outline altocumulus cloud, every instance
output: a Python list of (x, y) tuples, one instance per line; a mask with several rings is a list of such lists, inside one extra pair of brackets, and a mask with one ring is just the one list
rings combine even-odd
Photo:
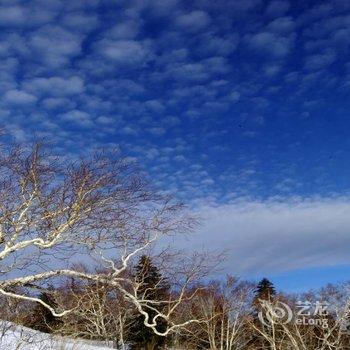
[[(230, 0), (183, 2), (176, 0), (129, 1), (3, 0), (0, 4), (0, 124), (6, 126), (11, 134), (22, 142), (31, 141), (32, 135), (50, 140), (62, 154), (75, 156), (100, 147), (120, 148), (128, 157), (137, 158), (145, 170), (160, 188), (174, 193), (185, 201), (203, 197), (224, 202), (235, 196), (254, 196), (265, 198), (278, 194), (310, 196), (314, 194), (340, 193), (348, 187), (348, 174), (344, 166), (349, 148), (348, 137), (338, 137), (339, 133), (347, 130), (342, 121), (349, 92), (349, 2), (328, 0), (320, 4), (312, 1), (300, 2), (284, 0)], [(282, 245), (287, 243), (296, 248), (293, 254), (308, 256), (305, 245), (300, 244), (303, 220), (296, 219), (304, 213), (306, 219), (312, 210), (304, 206), (308, 203), (286, 200), (283, 207), (281, 202), (249, 202), (202, 209), (202, 216), (207, 219), (199, 232), (204, 241), (197, 240), (197, 245), (221, 241), (231, 248), (231, 263), (236, 263), (237, 270), (252, 271), (260, 265), (269, 268), (268, 262), (279, 267)], [(310, 245), (313, 253), (325, 236), (318, 228), (318, 219), (308, 219), (322, 239)], [(301, 257), (288, 260), (287, 269), (301, 263)], [(313, 203), (320, 210), (326, 206), (327, 199)], [(315, 253), (310, 254), (309, 266), (316, 263)], [(314, 136), (322, 129), (321, 143)], [(333, 136), (324, 138), (323, 130)], [(289, 209), (290, 217), (282, 219)], [(255, 252), (247, 254), (250, 245)], [(328, 102), (332, 95), (331, 112)], [(270, 251), (263, 252), (268, 244)]]
[(37, 97), (31, 94), (18, 90), (11, 90), (6, 92), (5, 97), (5, 101), (13, 105), (26, 105), (35, 103), (37, 101)]
[(178, 246), (194, 249), (204, 248), (216, 251), (224, 251), (227, 258), (225, 265), (230, 273), (252, 276), (267, 273), (275, 273), (302, 268), (329, 266), (350, 263), (348, 248), (350, 244), (350, 198), (295, 199), (291, 198), (282, 200), (252, 201), (238, 201), (230, 204), (202, 206), (198, 210), (202, 220), (201, 226), (191, 235), (189, 240), (185, 239), (178, 242)]

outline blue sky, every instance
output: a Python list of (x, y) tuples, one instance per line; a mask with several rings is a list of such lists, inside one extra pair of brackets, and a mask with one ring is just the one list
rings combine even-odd
[[(134, 1), (0, 0), (0, 121), (18, 141), (26, 142), (35, 137), (47, 139), (59, 154), (84, 154), (97, 147), (120, 148), (124, 154), (139, 161), (159, 187), (185, 200), (205, 218), (198, 235), (202, 238), (193, 246), (208, 246), (219, 228), (222, 233), (216, 245), (233, 248), (229, 261), (232, 273), (253, 276), (269, 275), (283, 288), (294, 288), (296, 280), (303, 279), (303, 288), (308, 286), (307, 277), (310, 273), (318, 277), (310, 280), (310, 287), (345, 278), (344, 269), (350, 262), (346, 249), (350, 243), (350, 203), (348, 192), (350, 181), (349, 95), (350, 89), (350, 2), (346, 0), (318, 1), (251, 0), (187, 1), (170, 0)], [(249, 222), (242, 225), (240, 217), (246, 217)], [(272, 249), (258, 253), (262, 246)]]

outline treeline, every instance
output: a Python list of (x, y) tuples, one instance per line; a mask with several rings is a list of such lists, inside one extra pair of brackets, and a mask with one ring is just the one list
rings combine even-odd
[[(176, 312), (176, 322), (183, 325), (165, 336), (161, 334), (169, 326), (167, 318), (153, 316), (166, 314), (162, 309), (174, 307), (169, 301), (178, 298), (170, 298), (171, 294), (182, 293), (172, 282), (171, 276), (167, 276), (148, 256), (142, 256), (136, 265), (125, 273), (132, 275), (134, 282), (140, 287), (131, 289), (137, 291), (137, 299), (145, 301), (146, 316), (138, 310), (122, 296), (117, 288), (113, 288), (107, 283), (76, 280), (72, 278), (62, 281), (60, 285), (50, 286), (38, 292), (38, 298), (55, 310), (70, 310), (61, 317), (55, 317), (51, 311), (40, 303), (20, 302), (13, 299), (2, 298), (1, 318), (44, 332), (113, 343), (118, 349), (198, 349), (229, 350), (270, 349), (281, 350), (294, 349), (313, 350), (350, 349), (349, 289), (349, 285), (330, 285), (317, 292), (312, 292), (296, 295), (277, 293), (275, 287), (269, 280), (265, 279), (256, 284), (231, 277), (227, 277), (224, 281), (214, 281), (204, 285), (196, 285), (183, 296), (181, 305)], [(155, 330), (145, 326), (145, 316), (156, 322)], [(159, 302), (147, 308), (147, 302), (150, 298)]]

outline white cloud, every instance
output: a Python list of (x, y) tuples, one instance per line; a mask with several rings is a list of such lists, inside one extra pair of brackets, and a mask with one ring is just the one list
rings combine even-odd
[(79, 76), (74, 76), (69, 78), (56, 77), (44, 78), (35, 78), (30, 80), (23, 83), (23, 88), (27, 91), (42, 95), (59, 96), (68, 96), (76, 94), (82, 93), (84, 89), (84, 82)]
[[(0, 26), (8, 21), (9, 28), (0, 33), (1, 72), (0, 77), (1, 109), (27, 131), (36, 128), (50, 130), (50, 123), (42, 121), (55, 119), (61, 131), (61, 148), (66, 147), (66, 141), (74, 143), (78, 138), (82, 149), (97, 136), (101, 144), (117, 137), (120, 142), (129, 141), (128, 151), (136, 144), (146, 144), (145, 149), (151, 150), (146, 157), (171, 169), (175, 152), (177, 162), (188, 160), (185, 166), (193, 162), (192, 156), (205, 165), (219, 154), (225, 155), (231, 152), (220, 144), (221, 135), (230, 134), (230, 127), (225, 127), (220, 111), (226, 109), (233, 115), (230, 122), (234, 133), (249, 103), (249, 120), (237, 137), (262, 137), (269, 128), (269, 119), (266, 115), (266, 128), (260, 128), (264, 119), (256, 119), (258, 114), (264, 115), (267, 106), (277, 103), (274, 97), (287, 84), (291, 92), (283, 108), (282, 114), (292, 101), (304, 106), (303, 102), (316, 103), (306, 90), (311, 84), (321, 81), (317, 71), (306, 76), (303, 67), (314, 69), (327, 65), (327, 57), (323, 57), (325, 46), (335, 53), (337, 59), (345, 61), (348, 45), (348, 17), (327, 12), (327, 16), (335, 19), (323, 21), (326, 12), (322, 10), (309, 21), (302, 22), (295, 11), (288, 13), (288, 1), (245, 0), (235, 0), (229, 3), (207, 1), (186, 5), (177, 0), (156, 0), (123, 3), (115, 13), (108, 14), (87, 10), (99, 4), (98, 0), (73, 1), (49, 0), (35, 0), (28, 2), (6, 0), (6, 4), (14, 9), (1, 12), (4, 8), (0, 4)], [(197, 178), (179, 163), (176, 167), (183, 170), (183, 178), (176, 174), (174, 180), (177, 184), (164, 180), (163, 185), (175, 188), (183, 186), (189, 191), (185, 196), (204, 196), (210, 176)], [(247, 193), (260, 185), (260, 172), (238, 181), (235, 177), (220, 180), (218, 175), (211, 175), (217, 184), (212, 196), (219, 196), (227, 186), (233, 187), (240, 181), (240, 193)], [(202, 130), (203, 142), (194, 150), (175, 149), (174, 145), (176, 136), (186, 139), (188, 148), (192, 146), (191, 138), (197, 126)], [(284, 61), (294, 47), (296, 35), (300, 57), (293, 57), (291, 66)], [(303, 51), (306, 40), (313, 40), (312, 34), (319, 35), (321, 30), (323, 36), (311, 49)], [(168, 158), (154, 152), (160, 144), (174, 150)], [(96, 129), (76, 131), (74, 126), (91, 127), (96, 123)], [(27, 116), (42, 115), (40, 122), (28, 121)], [(330, 83), (336, 77), (330, 72), (323, 77)], [(102, 26), (89, 37), (87, 33), (100, 25), (99, 18)], [(299, 93), (293, 93), (294, 86), (305, 89)], [(205, 149), (206, 138), (210, 139), (210, 150)], [(239, 157), (248, 157), (244, 148)], [(37, 99), (41, 101), (33, 108), (29, 108)], [(287, 185), (277, 182), (279, 190)], [(164, 176), (164, 168), (157, 173)], [(72, 139), (71, 132), (79, 135)], [(280, 74), (286, 81), (278, 80)], [(167, 137), (157, 137), (165, 133)]]
[(166, 130), (162, 127), (152, 127), (154, 128), (149, 128), (148, 131), (152, 134), (156, 136), (159, 136), (165, 134)]
[(26, 18), (23, 7), (17, 6), (13, 6), (11, 7), (4, 7), (0, 8), (0, 25), (16, 25), (24, 23)]
[(62, 22), (65, 26), (71, 30), (76, 31), (84, 32), (89, 32), (96, 28), (99, 22), (97, 16), (91, 15), (86, 15), (76, 12), (77, 13), (72, 13), (68, 14), (63, 18)]
[(55, 109), (63, 108), (70, 109), (74, 109), (76, 105), (76, 102), (72, 101), (71, 99), (63, 98), (46, 98), (42, 101), (42, 105), (46, 108), (50, 110)]
[(168, 70), (168, 75), (177, 80), (190, 81), (202, 81), (207, 80), (210, 76), (209, 72), (205, 70), (205, 66), (201, 63), (184, 63), (186, 64), (172, 65), (170, 66)]
[(29, 136), (27, 132), (17, 125), (10, 125), (7, 129), (10, 135), (14, 137), (18, 142), (27, 142), (28, 140), (28, 136)]
[(173, 116), (167, 116), (163, 118), (162, 119), (162, 124), (163, 124), (168, 127), (172, 127), (180, 124), (181, 123), (181, 119), (177, 117)]
[(214, 35), (210, 32), (202, 35), (201, 40), (202, 43), (199, 46), (199, 52), (203, 54), (210, 55), (221, 55), (225, 56), (228, 55), (234, 51), (239, 41), (237, 34), (231, 34), (227, 37), (224, 38), (218, 35)]
[(159, 157), (160, 153), (158, 149), (154, 148), (150, 148), (152, 149), (145, 150), (145, 154), (148, 159), (153, 159), (157, 157)]
[(103, 39), (98, 45), (99, 51), (106, 57), (117, 63), (124, 64), (128, 65), (133, 64), (141, 63), (147, 60), (151, 55), (151, 51), (146, 42), (142, 42), (131, 40), (118, 40), (114, 41)]
[(185, 163), (186, 161), (186, 157), (182, 155), (176, 155), (173, 159), (177, 162), (181, 163)]
[(125, 135), (136, 136), (138, 133), (137, 129), (134, 128), (129, 126), (126, 126), (121, 129), (121, 133)]
[(126, 21), (115, 26), (109, 30), (108, 31), (107, 35), (113, 39), (134, 39), (137, 35), (139, 30), (137, 21)]
[(210, 22), (210, 18), (208, 14), (206, 12), (199, 10), (188, 13), (184, 14), (183, 14), (177, 17), (176, 20), (176, 25), (181, 28), (191, 31), (197, 31), (204, 28), (208, 26)]
[(202, 179), (201, 184), (205, 186), (210, 186), (215, 184), (215, 181), (213, 179), (209, 178), (203, 180)]
[(248, 38), (248, 42), (251, 47), (264, 53), (267, 53), (276, 58), (281, 58), (289, 54), (291, 49), (291, 46), (293, 42), (293, 37), (291, 36), (285, 37), (287, 36), (281, 36), (267, 31), (263, 32), (257, 33)]
[[(48, 1), (42, 2), (37, 0), (29, 2), (15, 5), (15, 1), (11, 1), (10, 6), (4, 6), (0, 7), (0, 26), (8, 26), (21, 28), (26, 27), (33, 27), (42, 25), (47, 23), (51, 20), (58, 14), (60, 7), (60, 1)], [(56, 6), (52, 6), (55, 2)], [(3, 0), (1, 3), (3, 4)]]
[(64, 65), (70, 61), (68, 60), (81, 52), (81, 45), (83, 38), (81, 35), (74, 34), (66, 30), (61, 27), (48, 25), (32, 33), (29, 43), (34, 55), (36, 55), (36, 59), (43, 60), (47, 65), (55, 67)]
[(266, 76), (270, 77), (274, 76), (280, 72), (282, 67), (281, 66), (276, 64), (271, 64), (273, 65), (269, 65), (265, 66), (263, 70)]
[(87, 127), (91, 127), (93, 124), (91, 120), (91, 118), (89, 114), (83, 111), (77, 110), (72, 110), (68, 112), (61, 115), (61, 119), (65, 121), (71, 122), (80, 126)]
[(5, 101), (11, 104), (16, 105), (29, 105), (33, 104), (37, 101), (37, 97), (24, 91), (18, 90), (11, 90), (6, 92), (5, 97)]
[(166, 74), (174, 79), (179, 81), (190, 82), (201, 82), (207, 80), (212, 77), (216, 79), (218, 74), (224, 74), (228, 72), (230, 68), (225, 58), (224, 57), (216, 56), (194, 63), (189, 63), (173, 64), (169, 65), (168, 70)]
[(288, 33), (294, 30), (295, 28), (295, 24), (292, 18), (290, 17), (282, 17), (278, 18), (269, 23), (267, 27), (268, 30), (277, 33)]
[(117, 124), (121, 122), (121, 118), (115, 117), (100, 116), (95, 120), (100, 124), (106, 125)]
[(158, 100), (149, 100), (145, 102), (145, 106), (149, 109), (154, 112), (158, 112), (158, 113), (163, 111), (164, 109), (164, 105)]
[(228, 97), (228, 99), (231, 101), (229, 102), (235, 103), (239, 101), (240, 97), (240, 93), (236, 91), (234, 91), (230, 93)]
[(197, 249), (202, 247), (214, 250), (226, 250), (228, 258), (225, 264), (230, 273), (256, 275), (254, 274), (274, 273), (301, 268), (329, 266), (340, 264), (350, 263), (348, 248), (350, 244), (350, 198), (339, 198), (291, 199), (260, 201), (248, 201), (243, 199), (232, 204), (207, 206), (201, 203), (198, 211), (203, 221), (201, 227), (186, 241), (178, 242), (178, 245)]
[(310, 70), (318, 70), (327, 67), (331, 64), (336, 60), (336, 56), (334, 52), (330, 51), (322, 54), (318, 54), (307, 56), (305, 60), (305, 69)]

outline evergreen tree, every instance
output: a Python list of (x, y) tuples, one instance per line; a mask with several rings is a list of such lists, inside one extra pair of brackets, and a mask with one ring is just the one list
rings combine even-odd
[[(255, 295), (253, 301), (253, 315), (255, 324), (257, 328), (264, 328), (264, 326), (258, 316), (262, 312), (263, 308), (261, 301), (268, 301), (273, 302), (276, 291), (274, 286), (272, 282), (270, 282), (267, 278), (263, 278), (257, 285), (255, 292)], [(271, 349), (267, 340), (260, 336), (254, 335), (250, 341), (250, 345), (254, 348), (265, 349)], [(265, 328), (265, 331), (269, 334), (270, 330)]]
[[(150, 258), (142, 255), (135, 269), (135, 280), (142, 285), (138, 291), (138, 296), (146, 299), (155, 300), (164, 300), (166, 299), (170, 289), (168, 284), (162, 276), (157, 267), (154, 266)], [(130, 335), (130, 341), (133, 349), (143, 348), (147, 350), (160, 349), (165, 343), (165, 337), (159, 336), (154, 333), (152, 329), (144, 325), (144, 315), (136, 314), (131, 327)], [(157, 330), (161, 332), (165, 330), (167, 325), (165, 319), (157, 318)], [(149, 316), (149, 322), (152, 322), (153, 317), (156, 315), (156, 311), (145, 308)], [(164, 306), (159, 305), (155, 308), (161, 312)]]
[(272, 300), (276, 293), (273, 283), (268, 280), (267, 278), (263, 278), (258, 284), (255, 293), (255, 297), (256, 299), (265, 300)]
[(275, 288), (272, 282), (270, 282), (267, 278), (263, 278), (257, 285), (256, 289), (255, 290), (255, 296), (254, 296), (252, 305), (254, 310), (253, 314), (256, 319), (257, 317), (259, 312), (261, 311), (262, 307), (261, 302), (262, 300), (267, 301), (273, 301), (274, 297), (276, 294)]
[[(39, 303), (37, 303), (33, 310), (33, 314), (30, 321), (28, 326), (39, 331), (47, 333), (51, 333), (59, 327), (61, 320), (53, 315), (46, 307)], [(54, 308), (57, 308), (57, 304), (54, 299), (51, 292), (42, 292), (39, 297), (40, 299), (48, 305)]]

